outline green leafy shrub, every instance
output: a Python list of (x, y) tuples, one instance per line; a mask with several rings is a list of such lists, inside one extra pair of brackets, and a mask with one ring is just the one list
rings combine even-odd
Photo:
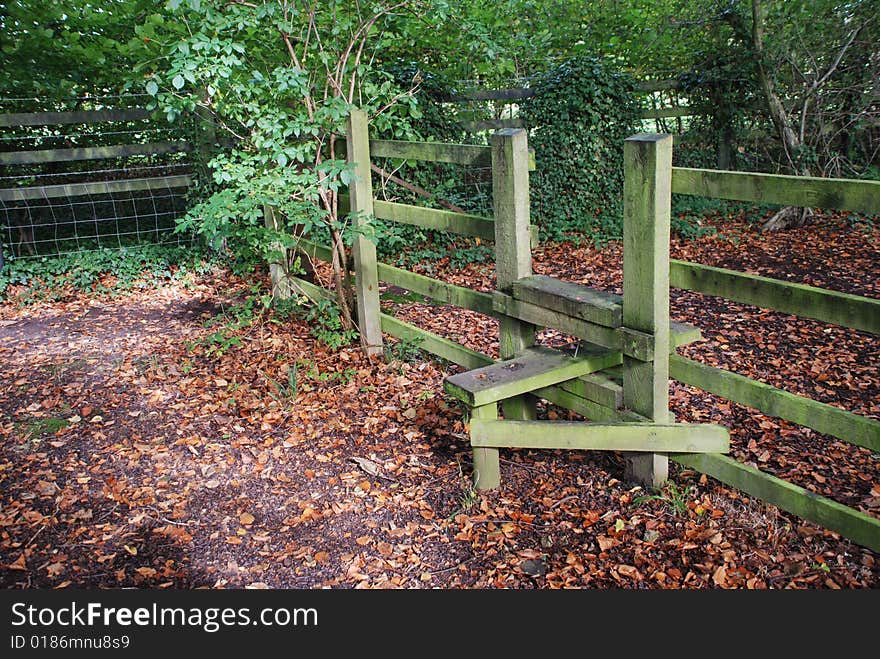
[(636, 132), (640, 113), (638, 102), (633, 94), (634, 86), (630, 77), (613, 71), (607, 63), (593, 58), (576, 58), (542, 75), (535, 86), (535, 95), (523, 104), (521, 115), (530, 131), (530, 146), (534, 147), (537, 170), (531, 174), (531, 200), (533, 221), (539, 225), (543, 238), (554, 240), (569, 239), (572, 233), (587, 234), (599, 239), (620, 236), (622, 224), (623, 140)]
[(17, 294), (17, 300), (23, 303), (62, 299), (72, 290), (105, 293), (119, 292), (138, 287), (146, 287), (156, 280), (182, 278), (192, 273), (202, 274), (211, 267), (211, 256), (206, 249), (197, 245), (186, 246), (150, 244), (144, 244), (118, 249), (110, 248), (72, 253), (51, 257), (20, 259), (8, 262), (0, 272), (0, 299), (8, 297), (11, 287), (24, 287)]

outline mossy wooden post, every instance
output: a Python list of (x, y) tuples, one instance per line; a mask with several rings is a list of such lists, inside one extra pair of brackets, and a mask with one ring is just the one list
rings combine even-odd
[[(623, 390), (624, 406), (660, 424), (669, 423), (668, 396), (669, 362), (669, 260), (672, 140), (671, 135), (641, 134), (626, 139), (624, 147), (624, 289), (622, 319), (623, 327), (653, 336), (653, 360), (643, 361), (625, 355), (623, 367)], [(668, 478), (668, 458), (662, 454), (645, 453), (627, 455), (626, 477), (652, 487), (660, 487)]]
[[(358, 323), (362, 346), (367, 355), (381, 354), (383, 350), (381, 327), (376, 249), (374, 244), (364, 236), (357, 235), (353, 247)], [(370, 153), (367, 115), (359, 109), (354, 109), (349, 114), (347, 126), (347, 161), (353, 165), (353, 177), (350, 184), (350, 206), (353, 226), (364, 225), (373, 218), (373, 203), (370, 164)]]
[[(270, 261), (269, 265), (272, 296), (274, 300), (284, 300), (290, 298), (291, 294), (289, 265), (287, 256), (288, 252), (280, 242), (272, 242), (270, 248), (277, 256)], [(263, 208), (265, 227), (272, 231), (278, 231), (280, 227), (279, 219), (274, 208), (265, 204)]]
[[(473, 447), (473, 462), (474, 484), (478, 490), (494, 489), (500, 485), (499, 449), (491, 447)], [(471, 420), (497, 420), (497, 403), (471, 408)]]
[[(532, 275), (529, 193), (529, 157), (526, 131), (519, 129), (505, 129), (492, 135), (492, 168), (495, 226), (496, 276), (496, 289), (510, 295), (513, 282)], [(534, 344), (535, 325), (508, 317), (502, 317), (499, 322), (499, 351), (502, 359), (507, 359)], [(536, 398), (525, 394), (503, 401), (504, 418), (524, 420), (535, 419)]]

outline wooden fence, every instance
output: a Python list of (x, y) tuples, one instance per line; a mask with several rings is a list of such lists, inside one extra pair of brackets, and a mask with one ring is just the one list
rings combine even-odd
[[(94, 242), (103, 247), (141, 239), (155, 239), (159, 233), (172, 231), (175, 218), (183, 211), (183, 195), (192, 182), (188, 164), (181, 164), (180, 154), (190, 153), (194, 147), (182, 140), (143, 141), (142, 135), (157, 129), (150, 123), (151, 114), (143, 108), (125, 108), (0, 114), (0, 127), (7, 131), (0, 159), (6, 185), (0, 182), (0, 224), (6, 225), (6, 235), (0, 234), (3, 242), (16, 248), (16, 256), (41, 255), (74, 251)], [(23, 148), (60, 141), (64, 148)], [(67, 127), (79, 132), (70, 136), (56, 127)], [(112, 236), (117, 240), (101, 240)]]
[[(654, 226), (651, 236), (625, 231), (625, 258), (639, 270), (668, 262), (668, 277), (655, 269), (656, 280), (628, 303), (631, 322), (659, 331), (668, 313), (668, 286), (678, 287), (847, 326), (862, 331), (880, 333), (880, 301), (669, 259), (668, 229), (671, 193), (702, 195), (880, 213), (880, 183), (772, 176), (671, 167), (671, 146), (668, 153), (625, 149), (625, 212), (640, 220), (631, 226)], [(667, 380), (662, 361), (652, 364), (648, 378), (624, 378), (622, 372), (639, 366), (628, 355), (642, 356), (659, 337), (631, 331), (627, 335), (592, 321), (530, 303), (521, 295), (511, 296), (511, 286), (530, 274), (529, 239), (496, 234), (498, 292), (491, 294), (466, 289), (376, 261), (375, 247), (363, 238), (355, 245), (358, 316), (366, 350), (380, 352), (383, 332), (400, 339), (419, 341), (420, 348), (470, 370), (493, 362), (493, 358), (379, 311), (379, 282), (396, 285), (436, 301), (465, 308), (500, 319), (501, 357), (508, 357), (529, 343), (536, 326), (552, 327), (600, 346), (620, 351), (617, 357), (599, 371), (532, 392), (537, 396), (597, 421), (646, 421), (660, 414)], [(511, 149), (511, 131), (501, 131), (492, 147), (369, 141), (365, 117), (356, 111), (349, 126), (349, 158), (358, 165), (359, 181), (352, 187), (351, 208), (361, 218), (376, 216), (435, 228), (441, 214), (444, 223), (460, 221), (457, 232), (485, 237), (487, 223), (495, 223), (500, 215), (522, 213), (528, 198), (528, 164), (522, 150), (511, 160), (504, 158), (504, 148)], [(372, 197), (369, 174), (370, 156), (375, 155), (458, 163), (491, 162), (496, 218), (479, 218), (397, 204), (392, 212)], [(880, 451), (880, 422), (673, 354), (668, 357), (669, 377), (870, 450)], [(805, 519), (813, 521), (875, 551), (880, 551), (880, 520), (720, 454), (669, 453), (668, 457)], [(693, 328), (669, 326), (671, 348), (696, 339)], [(311, 258), (330, 260), (330, 249), (303, 239), (299, 246)], [(293, 276), (292, 282), (311, 297), (329, 297), (331, 293)], [(646, 454), (650, 460), (647, 469), (655, 472), (667, 456)], [(475, 449), (475, 462), (484, 459)]]
[[(445, 97), (442, 101), (456, 103), (467, 103), (477, 101), (493, 101), (505, 104), (512, 104), (535, 96), (535, 90), (531, 88), (507, 88), (495, 90), (483, 89), (472, 90)], [(645, 108), (642, 113), (642, 119), (661, 119), (708, 115), (712, 114), (711, 108), (678, 105), (680, 106)], [(462, 122), (462, 127), (469, 132), (475, 132), (525, 127), (521, 119), (515, 118), (487, 119)], [(637, 92), (647, 95), (655, 92), (681, 89), (681, 84), (672, 78), (662, 80), (642, 81), (636, 84)]]

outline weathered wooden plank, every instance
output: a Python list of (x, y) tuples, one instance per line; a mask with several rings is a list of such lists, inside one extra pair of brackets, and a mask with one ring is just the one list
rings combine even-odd
[[(625, 355), (623, 362), (623, 394), (626, 407), (649, 418), (655, 423), (667, 423), (670, 417), (668, 406), (669, 355), (671, 348), (669, 306), (669, 254), (671, 198), (672, 135), (641, 134), (626, 139), (624, 145), (624, 245), (622, 321), (625, 328), (649, 335), (653, 341), (652, 360), (644, 360)], [(668, 479), (668, 460), (663, 454), (649, 453), (627, 457), (626, 476), (652, 487), (660, 487)], [(621, 347), (631, 345), (627, 339)], [(632, 339), (632, 334), (622, 338)]]
[(150, 113), (142, 108), (134, 108), (119, 110), (105, 110), (53, 112), (14, 113), (0, 114), (0, 127), (39, 126), (74, 124), (86, 124), (139, 121), (149, 118)]
[(90, 160), (122, 158), (141, 155), (158, 155), (172, 153), (183, 153), (191, 151), (191, 146), (187, 143), (182, 141), (141, 144), (131, 144), (107, 146), (8, 152), (0, 152), (0, 165), (15, 165)]
[(623, 404), (623, 392), (622, 385), (603, 371), (585, 375), (565, 383), (560, 383), (559, 388), (613, 410), (619, 409)]
[(871, 516), (749, 466), (740, 463), (728, 456), (707, 454), (674, 454), (669, 456), (683, 466), (702, 472), (750, 495), (842, 535), (856, 543), (875, 551), (880, 551), (880, 519)]
[(535, 390), (534, 395), (582, 415), (590, 420), (599, 422), (610, 421), (649, 422), (647, 418), (625, 409), (613, 409), (581, 397), (563, 388), (565, 384)]
[(19, 201), (33, 199), (42, 199), (91, 195), (111, 194), (121, 192), (148, 190), (172, 189), (189, 187), (192, 183), (190, 175), (176, 175), (178, 176), (156, 177), (82, 183), (61, 184), (56, 185), (0, 189), (0, 201)]
[[(449, 143), (400, 141), (390, 140), (370, 140), (371, 155), (375, 158), (382, 157), (435, 162), (442, 162), (479, 167), (491, 167), (491, 148), (477, 145), (468, 145)], [(534, 152), (528, 151), (528, 170), (534, 171), (536, 164)]]
[(383, 331), (400, 339), (409, 340), (417, 340), (420, 348), (435, 355), (469, 369), (479, 368), (493, 361), (490, 357), (432, 333), (405, 322), (387, 314), (380, 314)]
[(510, 118), (506, 119), (496, 119), (473, 121), (465, 121), (461, 122), (462, 129), (469, 132), (476, 132), (488, 130), (496, 130), (512, 128), (524, 128), (524, 122), (518, 118)]
[(512, 283), (512, 296), (516, 299), (563, 313), (570, 316), (608, 327), (615, 328), (621, 326), (622, 314), (622, 305), (620, 296), (571, 282), (564, 281), (544, 275), (533, 275)]
[(477, 215), (457, 213), (451, 211), (434, 209), (378, 200), (373, 201), (375, 217), (405, 224), (418, 226), (431, 229), (446, 231), (462, 235), (479, 237), (485, 240), (494, 240), (494, 221)]
[[(527, 132), (520, 129), (508, 129), (494, 133), (491, 138), (491, 153), (495, 232), (496, 289), (508, 293), (513, 281), (532, 275)], [(519, 354), (534, 343), (535, 325), (506, 315), (499, 320), (499, 354), (503, 360)], [(505, 418), (534, 419), (536, 414), (536, 400), (527, 394), (519, 397), (509, 398), (503, 406)]]
[(584, 349), (575, 357), (560, 351), (541, 346), (528, 348), (514, 358), (448, 377), (444, 381), (444, 390), (473, 407), (479, 406), (499, 401), (572, 379), (581, 375), (601, 370), (619, 362), (619, 354), (602, 348)]
[(496, 90), (480, 89), (472, 90), (446, 96), (442, 100), (448, 102), (483, 101), (486, 100), (510, 100), (510, 101), (530, 98), (535, 95), (534, 89), (528, 88), (509, 88)]
[(516, 299), (509, 295), (497, 292), (493, 296), (493, 307), (498, 313), (527, 322), (540, 327), (551, 327), (565, 333), (608, 348), (618, 348), (620, 344), (619, 336), (616, 330), (567, 315), (560, 312)]
[(501, 447), (543, 449), (563, 449), (666, 452), (671, 451), (683, 453), (723, 453), (729, 451), (729, 430), (723, 426), (710, 424), (666, 424), (644, 423), (593, 423), (562, 421), (530, 421), (488, 420), (478, 419), (471, 421), (470, 431), (471, 445), (477, 447)]
[(491, 165), (491, 148), (483, 146), (432, 142), (418, 142), (387, 140), (370, 140), (370, 151), (372, 156), (376, 158), (397, 158), (401, 159), (451, 163), (465, 165), (487, 167)]
[(635, 83), (636, 90), (643, 92), (653, 92), (658, 91), (673, 90), (681, 88), (681, 84), (679, 80), (675, 79), (660, 79), (656, 80), (639, 81)]
[[(382, 339), (376, 245), (362, 234), (358, 233), (354, 239), (352, 250), (355, 273), (355, 290), (357, 305), (358, 328), (364, 352), (368, 355), (383, 354)], [(353, 168), (354, 176), (349, 185), (349, 196), (352, 224), (355, 229), (366, 226), (372, 218), (374, 212), (372, 187), (368, 117), (362, 110), (352, 109), (347, 120), (347, 161)]]
[(468, 309), (492, 316), (499, 316), (492, 308), (492, 295), (437, 280), (380, 262), (378, 266), (379, 279), (386, 282), (428, 297), (436, 301)]
[(289, 276), (291, 291), (297, 293), (304, 295), (311, 300), (315, 301), (325, 299), (331, 300), (335, 299), (335, 293), (332, 291), (319, 286), (295, 276)]
[(769, 415), (778, 417), (862, 447), (880, 451), (880, 422), (836, 407), (794, 394), (731, 372), (705, 365), (678, 355), (673, 355), (670, 359), (671, 376), (677, 380), (761, 411)]
[[(493, 308), (497, 313), (520, 319), (540, 327), (550, 327), (604, 347), (622, 349), (623, 339), (620, 331), (570, 316), (564, 313), (519, 300), (510, 295), (497, 292), (493, 293)], [(702, 339), (699, 328), (685, 323), (669, 322), (670, 349)]]
[(332, 249), (328, 246), (319, 244), (305, 238), (299, 237), (297, 245), (297, 249), (313, 259), (324, 261), (329, 263), (332, 259)]
[(672, 178), (672, 189), (673, 193), (746, 201), (839, 210), (856, 211), (880, 216), (880, 181), (857, 180), (724, 171), (673, 167)]
[(679, 106), (681, 107), (659, 108), (653, 109), (649, 108), (643, 109), (641, 113), (641, 119), (647, 119), (672, 118), (681, 117), (711, 115), (711, 109), (697, 106)]
[[(473, 447), (474, 486), (479, 490), (494, 489), (500, 485), (500, 478), (499, 449), (490, 447)], [(470, 416), (470, 424), (476, 422), (496, 420), (498, 416), (498, 405), (494, 403), (488, 405), (472, 408)]]
[(828, 290), (791, 282), (678, 260), (670, 260), (670, 286), (722, 297), (727, 299), (822, 321), (880, 335), (880, 300)]

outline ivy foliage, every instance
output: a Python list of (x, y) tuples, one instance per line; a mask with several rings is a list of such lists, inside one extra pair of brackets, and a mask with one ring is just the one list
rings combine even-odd
[(628, 76), (614, 71), (608, 63), (599, 59), (586, 57), (570, 60), (542, 76), (535, 87), (535, 95), (524, 103), (520, 114), (530, 131), (530, 146), (534, 148), (537, 168), (530, 176), (532, 220), (540, 227), (542, 239), (559, 240), (570, 239), (578, 234), (585, 234), (597, 241), (620, 237), (622, 228), (623, 140), (638, 130), (640, 109), (634, 93), (634, 83)]

